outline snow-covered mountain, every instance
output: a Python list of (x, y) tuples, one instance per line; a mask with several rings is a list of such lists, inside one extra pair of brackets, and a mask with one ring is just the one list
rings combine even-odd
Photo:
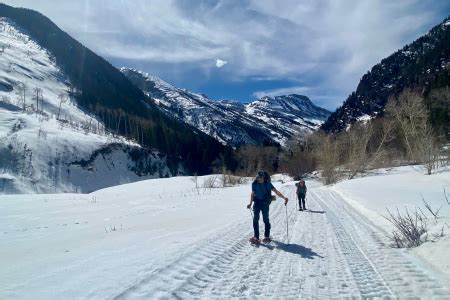
[[(346, 129), (350, 125), (362, 119), (373, 118), (383, 113), (389, 97), (399, 95), (405, 88), (419, 90), (423, 95), (430, 111), (431, 122), (435, 128), (442, 128), (442, 132), (450, 132), (450, 117), (448, 87), (450, 83), (450, 16), (427, 33), (386, 58), (383, 59), (362, 77), (355, 91), (351, 93), (341, 106), (331, 114), (321, 128), (327, 131), (336, 132)], [(433, 91), (440, 93), (439, 97), (433, 97)], [(450, 134), (446, 135), (450, 138)]]
[(313, 104), (308, 97), (294, 94), (286, 96), (264, 97), (253, 102), (246, 104), (235, 101), (213, 101), (204, 95), (191, 92), (185, 89), (178, 88), (158, 78), (141, 71), (127, 68), (121, 68), (122, 72), (137, 86), (155, 101), (162, 111), (199, 129), (205, 133), (215, 138), (224, 144), (235, 146), (246, 144), (260, 144), (266, 142), (275, 142), (284, 144), (288, 138), (301, 131), (309, 131), (316, 130), (329, 116), (330, 112)]
[[(223, 145), (215, 139), (197, 129), (171, 117), (162, 112), (152, 100), (126, 78), (124, 74), (110, 63), (86, 47), (62, 30), (48, 18), (38, 12), (22, 8), (16, 8), (0, 3), (0, 17), (6, 18), (15, 24), (18, 31), (27, 36), (26, 42), (30, 40), (47, 52), (49, 61), (61, 72), (55, 75), (57, 82), (65, 82), (69, 85), (65, 88), (70, 90), (71, 102), (77, 106), (82, 113), (96, 116), (87, 118), (91, 125), (101, 123), (109, 132), (135, 140), (145, 148), (158, 150), (160, 154), (166, 155), (166, 161), (171, 174), (177, 174), (181, 168), (187, 173), (200, 175), (210, 173), (212, 164), (222, 155), (226, 156), (231, 153), (231, 149)], [(28, 72), (31, 80), (36, 72), (35, 67), (40, 64), (32, 60), (37, 58), (33, 56), (20, 63), (20, 72)], [(2, 89), (13, 95), (19, 90), (5, 80)], [(30, 91), (44, 83), (35, 78), (31, 86), (27, 86), (26, 98), (30, 97)], [(55, 100), (53, 111), (59, 111), (59, 92), (55, 92), (51, 98)], [(48, 111), (45, 100), (50, 95), (48, 91), (43, 90), (44, 106), (44, 111)], [(146, 171), (151, 173), (155, 172), (154, 167), (148, 168), (140, 164)], [(0, 47), (0, 52), (8, 51), (8, 43), (5, 42), (5, 47)], [(40, 111), (42, 102), (37, 101)], [(8, 68), (3, 72), (7, 73)]]
[(58, 66), (50, 53), (38, 44), (23, 30), (9, 19), (0, 17), (0, 193), (49, 192), (64, 192), (81, 191), (86, 192), (109, 186), (150, 178), (173, 175), (167, 167), (164, 155), (155, 150), (145, 150), (135, 143), (109, 133), (101, 122), (81, 109), (75, 102), (69, 92), (71, 85), (68, 78)]

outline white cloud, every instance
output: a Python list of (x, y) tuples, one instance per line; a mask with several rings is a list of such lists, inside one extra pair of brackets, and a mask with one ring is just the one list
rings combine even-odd
[(254, 92), (253, 95), (254, 97), (259, 98), (266, 96), (268, 96), (272, 97), (281, 95), (298, 94), (304, 94), (312, 89), (308, 88), (310, 87), (300, 86), (294, 86), (296, 87), (292, 87), (275, 89)]
[[(221, 67), (228, 62), (226, 73), (230, 80), (244, 80), (248, 78), (272, 78), (276, 80), (297, 80), (317, 89), (323, 89), (318, 94), (325, 93), (327, 88), (332, 87), (337, 94), (348, 94), (355, 89), (360, 77), (374, 64), (424, 33), (432, 26), (443, 19), (449, 8), (445, 1), (425, 0), (373, 1), (350, 0), (346, 1), (324, 0), (285, 0), (281, 1), (265, 0), (201, 0), (197, 1), (177, 0), (152, 0), (114, 1), (106, 0), (86, 1), (59, 0), (56, 6), (52, 0), (2, 0), (7, 3), (39, 10), (72, 35), (101, 55), (110, 58), (134, 60), (146, 63), (163, 63), (162, 69), (170, 67), (181, 69), (195, 64), (205, 72), (210, 72), (212, 61), (216, 61), (216, 66)], [(216, 57), (227, 57), (226, 62)]]
[(223, 59), (216, 59), (216, 67), (220, 68), (223, 67), (226, 63), (227, 65), (227, 61), (221, 60)]

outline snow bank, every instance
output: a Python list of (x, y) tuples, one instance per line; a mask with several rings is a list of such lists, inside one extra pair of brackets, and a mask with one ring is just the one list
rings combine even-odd
[[(446, 202), (443, 189), (446, 188), (446, 192), (450, 195), (450, 168), (444, 168), (429, 176), (425, 175), (420, 165), (396, 168), (375, 170), (365, 177), (340, 182), (330, 188), (339, 193), (350, 204), (388, 234), (393, 230), (392, 226), (383, 216), (387, 215), (386, 208), (393, 212), (398, 208), (402, 213), (405, 209), (414, 210), (418, 206), (428, 216), (428, 241), (420, 246), (411, 250), (416, 255), (450, 277), (450, 232), (450, 205)], [(424, 206), (422, 198), (430, 204), (433, 210), (440, 209), (439, 217), (436, 221)], [(439, 239), (434, 236), (439, 235), (444, 229), (444, 237)]]

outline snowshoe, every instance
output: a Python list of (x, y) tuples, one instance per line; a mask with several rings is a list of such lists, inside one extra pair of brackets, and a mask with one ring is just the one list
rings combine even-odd
[(253, 237), (249, 239), (249, 241), (252, 245), (256, 246), (260, 245), (261, 241), (255, 237)]
[(272, 239), (269, 237), (265, 237), (262, 242), (266, 244), (270, 243), (271, 241), (272, 243)]

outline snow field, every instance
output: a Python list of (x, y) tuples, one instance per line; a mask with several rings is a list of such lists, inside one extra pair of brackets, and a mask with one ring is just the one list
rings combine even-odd
[[(308, 181), (307, 212), (296, 211), (294, 182), (275, 182), (276, 187), (291, 200), (286, 208), (279, 199), (270, 206), (273, 242), (257, 248), (249, 245), (248, 238), (253, 235), (250, 212), (245, 208), (250, 196), (250, 184), (222, 189), (197, 190), (191, 177), (177, 177), (168, 179), (157, 179), (118, 186), (83, 195), (74, 194), (6, 196), (0, 196), (0, 263), (3, 267), (0, 271), (0, 297), (24, 299), (38, 296), (42, 298), (112, 298), (116, 299), (153, 298), (265, 298), (379, 298), (388, 299), (421, 297), (448, 299), (450, 295), (448, 283), (440, 281), (434, 269), (423, 267), (408, 251), (391, 248), (384, 232), (353, 208), (336, 192), (313, 181)], [(286, 211), (289, 225), (289, 240), (286, 235)], [(209, 177), (199, 177), (200, 185)]]
[(244, 209), (249, 197), (248, 186), (207, 191), (198, 195), (195, 185), (188, 176), (168, 179), (158, 179), (114, 187), (86, 195), (70, 194), (46, 195), (14, 195), (0, 196), (0, 263), (2, 267), (0, 271), (0, 298), (32, 298), (35, 294), (43, 298), (68, 298), (91, 297), (106, 298), (119, 293), (123, 287), (129, 285), (149, 270), (155, 270), (178, 257), (182, 257), (197, 241), (210, 236), (219, 228), (233, 222), (239, 217), (246, 218), (248, 212)]

